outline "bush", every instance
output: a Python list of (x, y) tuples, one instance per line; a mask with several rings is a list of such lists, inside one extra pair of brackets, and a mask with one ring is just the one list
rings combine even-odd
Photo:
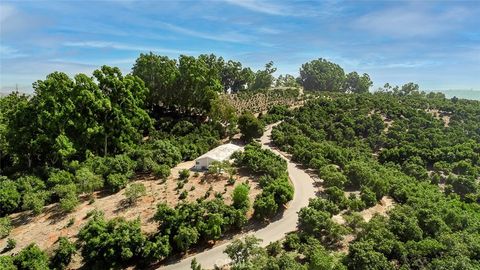
[(374, 206), (377, 202), (376, 196), (374, 192), (370, 189), (367, 187), (362, 187), (361, 192), (361, 200), (365, 203), (366, 207), (370, 207)]
[(129, 204), (135, 204), (137, 200), (141, 197), (146, 195), (146, 187), (141, 183), (134, 183), (130, 185), (129, 185), (125, 191), (125, 193), (126, 199)]
[(34, 244), (30, 244), (30, 245), (21, 250), (14, 258), (14, 263), (19, 270), (49, 270), (49, 262), (47, 254), (41, 250), (38, 246)]
[(92, 265), (96, 266), (100, 269), (115, 268), (113, 267), (121, 268), (120, 266), (135, 259), (141, 260), (142, 250), (146, 242), (146, 237), (142, 234), (139, 220), (127, 221), (121, 218), (118, 218), (106, 221), (102, 214), (94, 216), (78, 233), (78, 240), (81, 247), (82, 255), (87, 265)]
[(268, 194), (264, 195), (263, 193), (256, 197), (253, 207), (254, 209), (254, 214), (256, 218), (261, 219), (265, 219), (273, 216), (277, 212), (278, 206), (276, 202), (275, 203), (275, 198), (273, 194)]
[(184, 190), (180, 193), (179, 198), (181, 200), (182, 200), (186, 198), (187, 198), (188, 194), (189, 193), (185, 190)]
[(232, 198), (233, 202), (233, 206), (237, 209), (248, 209), (250, 205), (249, 196), (248, 198), (250, 188), (248, 185), (244, 184), (239, 184), (233, 191)]
[(106, 181), (106, 185), (108, 189), (112, 192), (117, 192), (122, 189), (125, 188), (129, 181), (128, 177), (126, 175), (119, 173), (115, 173), (107, 176)]
[(70, 242), (67, 238), (63, 237), (60, 237), (57, 242), (58, 242), (58, 248), (54, 251), (54, 255), (51, 259), (50, 265), (51, 269), (61, 270), (66, 269), (69, 264), (70, 264), (72, 256), (76, 253), (76, 248), (74, 244)]
[(10, 233), (12, 228), (11, 223), (11, 221), (9, 217), (3, 217), (1, 218), (0, 219), (0, 239), (7, 237)]
[(17, 209), (20, 203), (21, 196), (17, 189), (16, 183), (4, 177), (0, 177), (0, 216), (11, 213)]
[(16, 240), (15, 240), (12, 238), (8, 238), (7, 241), (7, 245), (5, 247), (4, 251), (9, 251), (15, 248), (17, 244)]
[(23, 200), (22, 209), (25, 210), (32, 210), (34, 214), (40, 214), (42, 211), (46, 201), (48, 197), (48, 193), (45, 191), (39, 191), (35, 192), (28, 192), (23, 195)]
[(179, 179), (184, 180), (188, 179), (190, 175), (190, 171), (187, 169), (183, 169), (179, 171)]
[(165, 179), (169, 176), (170, 176), (171, 171), (169, 166), (162, 164), (163, 165), (158, 165), (153, 168), (153, 174), (157, 177), (162, 178), (160, 179)]
[(0, 256), (0, 269), (5, 270), (17, 270), (17, 267), (14, 265), (13, 258), (12, 256)]

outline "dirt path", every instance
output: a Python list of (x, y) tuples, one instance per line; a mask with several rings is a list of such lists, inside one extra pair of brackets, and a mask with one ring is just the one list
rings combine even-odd
[[(298, 211), (302, 208), (308, 205), (309, 199), (315, 197), (314, 180), (308, 174), (282, 155), (278, 150), (271, 148), (271, 139), (270, 137), (272, 128), (280, 123), (277, 123), (267, 126), (266, 130), (260, 141), (263, 147), (272, 151), (276, 154), (282, 156), (287, 162), (289, 176), (295, 188), (294, 198), (289, 204), (287, 209), (283, 213), (283, 215), (265, 227), (248, 234), (264, 240), (261, 245), (265, 246), (272, 242), (282, 239), (286, 233), (293, 231), (297, 229)], [(190, 257), (185, 258), (177, 262), (158, 268), (161, 269), (184, 270), (189, 270), (191, 261), (194, 257), (205, 268), (209, 269), (214, 268), (215, 265), (222, 266), (229, 263), (229, 258), (223, 252), (230, 241)], [(236, 238), (242, 238), (246, 235), (240, 235)]]

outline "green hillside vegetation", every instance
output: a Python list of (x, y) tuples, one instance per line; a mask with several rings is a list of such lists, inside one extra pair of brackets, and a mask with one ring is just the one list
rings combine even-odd
[[(299, 79), (287, 74), (276, 79), (273, 74), (276, 70), (272, 62), (256, 72), (238, 62), (211, 55), (184, 56), (174, 59), (149, 53), (140, 55), (129, 74), (123, 75), (118, 68), (103, 66), (90, 76), (79, 74), (72, 78), (61, 72), (55, 72), (33, 84), (34, 94), (30, 96), (14, 93), (0, 99), (0, 235), (9, 243), (5, 251), (15, 248), (16, 240), (8, 237), (13, 226), (8, 214), (29, 210), (32, 215), (40, 214), (48, 203), (58, 203), (60, 214), (72, 212), (83, 198), (93, 199), (96, 191), (115, 193), (127, 187), (131, 205), (135, 203), (147, 187), (130, 183), (135, 177), (151, 173), (161, 178), (168, 177), (170, 169), (182, 161), (193, 160), (240, 130), (247, 144), (244, 152), (235, 154), (235, 166), (245, 169), (258, 177), (262, 191), (251, 204), (248, 200), (249, 184), (243, 183), (234, 189), (232, 204), (226, 204), (220, 192), (212, 199), (199, 199), (193, 202), (183, 201), (173, 207), (159, 203), (155, 216), (159, 229), (153, 234), (142, 233), (140, 221), (120, 218), (107, 219), (101, 212), (89, 212), (87, 224), (79, 231), (76, 244), (60, 237), (52, 255), (33, 243), (15, 254), (0, 256), (0, 269), (65, 269), (78, 249), (87, 269), (121, 268), (132, 265), (143, 268), (186, 253), (197, 247), (213, 244), (227, 233), (240, 231), (247, 222), (247, 213), (252, 206), (257, 220), (269, 222), (293, 198), (294, 190), (288, 178), (286, 162), (270, 151), (262, 149), (254, 140), (262, 135), (266, 124), (282, 121), (272, 132), (273, 141), (278, 148), (292, 155), (293, 160), (310, 169), (322, 179), (323, 191), (299, 212), (299, 230), (288, 235), (284, 241), (260, 249), (258, 240), (249, 237), (243, 241), (233, 241), (227, 250), (233, 261), (232, 269), (480, 269), (480, 199), (478, 182), (480, 173), (480, 102), (445, 97), (441, 94), (420, 92), (417, 85), (410, 83), (397, 88), (387, 85), (379, 93), (367, 93), (372, 84), (368, 74), (347, 73), (338, 65), (321, 58), (301, 65)], [(378, 215), (366, 223), (358, 213), (377, 204), (385, 195), (394, 199), (395, 206), (386, 217)], [(232, 93), (244, 100), (264, 95), (269, 102), (245, 105), (267, 113), (258, 117), (231, 102), (225, 102)], [(303, 87), (305, 97), (310, 99), (301, 107), (291, 110), (292, 101), (301, 93), (298, 86)], [(331, 217), (340, 214), (344, 216), (345, 224), (336, 223)], [(186, 171), (181, 182), (186, 181), (190, 173)], [(345, 236), (352, 236), (352, 242), (345, 242)], [(179, 196), (187, 197), (186, 189)]]
[[(480, 175), (480, 101), (445, 99), (442, 94), (426, 94), (418, 92), (415, 85), (410, 84), (402, 87), (389, 88), (374, 94), (326, 94), (296, 110), (272, 131), (275, 145), (293, 155), (293, 159), (316, 171), (325, 186), (324, 192), (299, 212), (299, 231), (291, 234), (281, 243), (272, 244), (262, 252), (258, 246), (251, 244), (249, 248), (258, 251), (242, 261), (249, 261), (247, 268), (232, 256), (234, 269), (478, 269), (480, 265), (479, 249), (480, 231), (480, 196), (478, 183)], [(384, 196), (391, 196), (397, 205), (385, 216), (376, 215), (367, 223), (355, 213), (375, 204)], [(451, 117), (447, 127), (442, 120), (431, 115), (431, 110), (438, 110)], [(348, 245), (348, 252), (341, 252), (343, 236), (352, 235), (354, 240)], [(333, 221), (332, 216), (342, 212), (347, 222), (342, 226)], [(360, 196), (345, 196), (344, 191), (360, 191)]]

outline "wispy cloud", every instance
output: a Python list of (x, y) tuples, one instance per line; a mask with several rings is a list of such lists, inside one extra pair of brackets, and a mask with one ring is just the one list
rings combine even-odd
[(431, 37), (455, 29), (464, 18), (468, 17), (469, 13), (467, 9), (463, 8), (454, 8), (443, 11), (436, 11), (414, 5), (409, 6), (376, 11), (367, 14), (354, 21), (353, 27), (389, 37), (398, 38)]
[(137, 51), (146, 51), (159, 52), (173, 54), (193, 54), (197, 52), (186, 50), (181, 50), (165, 48), (154, 46), (143, 46), (126, 44), (113, 42), (101, 41), (81, 41), (79, 42), (67, 42), (63, 43), (64, 46), (71, 47), (95, 48), (114, 49), (118, 50)]
[(227, 3), (245, 8), (252, 11), (271, 15), (288, 16), (293, 15), (291, 11), (287, 8), (284, 6), (279, 5), (271, 3), (265, 1), (245, 0), (225, 0)]
[(15, 58), (28, 56), (26, 54), (22, 53), (18, 50), (10, 47), (8, 46), (0, 45), (0, 58), (5, 59), (10, 59)]
[(238, 43), (246, 43), (252, 41), (252, 37), (241, 33), (235, 32), (212, 33), (199, 31), (175, 25), (168, 23), (157, 23), (157, 26), (167, 30), (194, 37), (210, 40), (227, 42)]

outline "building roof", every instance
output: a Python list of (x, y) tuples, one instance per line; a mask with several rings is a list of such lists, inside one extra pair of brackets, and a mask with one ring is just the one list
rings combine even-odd
[(221, 161), (228, 160), (233, 153), (237, 151), (242, 149), (243, 148), (234, 144), (228, 143), (229, 144), (224, 144), (217, 147), (211, 150), (197, 158), (197, 160), (199, 159), (208, 157), (214, 160)]

